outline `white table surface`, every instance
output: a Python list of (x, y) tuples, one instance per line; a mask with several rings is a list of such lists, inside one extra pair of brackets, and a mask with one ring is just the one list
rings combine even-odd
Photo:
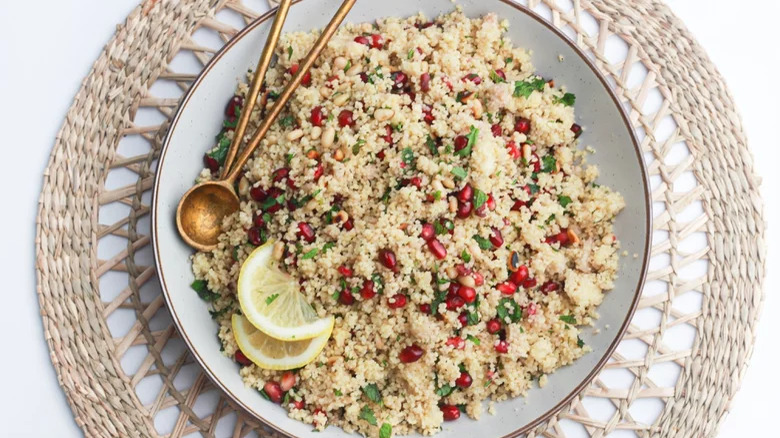
[[(0, 162), (5, 169), (0, 175), (4, 195), (11, 200), (0, 217), (0, 224), (8, 237), (0, 249), (3, 278), (4, 309), (0, 314), (0, 377), (0, 418), (3, 429), (0, 436), (62, 437), (81, 436), (57, 381), (43, 336), (35, 287), (34, 256), (35, 219), (42, 174), (56, 134), (74, 95), (105, 43), (139, 0), (63, 0), (17, 1), (3, 0), (0, 5), (0, 132), (5, 132), (0, 143)], [(672, 8), (688, 25), (724, 75), (741, 112), (759, 173), (764, 177), (763, 189), (767, 218), (776, 219), (779, 213), (776, 189), (780, 184), (778, 167), (780, 142), (780, 93), (776, 78), (780, 68), (777, 31), (780, 2), (760, 0), (744, 0), (738, 3), (728, 0), (667, 0)], [(766, 283), (767, 295), (758, 337), (751, 363), (730, 413), (722, 425), (720, 437), (772, 436), (777, 420), (775, 398), (780, 390), (777, 377), (777, 335), (780, 331), (780, 299), (775, 292), (778, 286), (778, 235), (775, 229), (768, 229), (770, 247)]]

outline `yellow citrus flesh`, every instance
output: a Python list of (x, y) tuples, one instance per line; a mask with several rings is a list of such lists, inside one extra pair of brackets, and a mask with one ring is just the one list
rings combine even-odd
[(288, 370), (301, 367), (315, 360), (325, 346), (331, 334), (330, 330), (319, 336), (311, 339), (296, 341), (282, 341), (271, 337), (256, 328), (248, 319), (241, 315), (233, 314), (232, 319), (233, 333), (239, 347), (246, 357), (259, 367), (272, 370)]

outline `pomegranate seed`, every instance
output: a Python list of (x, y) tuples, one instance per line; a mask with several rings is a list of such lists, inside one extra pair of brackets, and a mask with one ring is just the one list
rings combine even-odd
[(383, 47), (384, 43), (383, 37), (381, 35), (377, 34), (373, 34), (372, 36), (371, 34), (371, 42), (370, 46), (371, 48), (380, 49)]
[(486, 204), (485, 204), (490, 211), (494, 211), (496, 207), (496, 202), (494, 197), (491, 192), (490, 194), (489, 192), (488, 197)]
[(435, 229), (433, 225), (429, 223), (425, 223), (424, 225), (423, 223), (422, 230), (420, 236), (422, 238), (426, 241), (428, 241), (434, 238), (435, 236)]
[(501, 137), (502, 135), (502, 129), (500, 125), (501, 124), (495, 124), (491, 126), (491, 131), (495, 138), (496, 137)]
[(397, 294), (396, 294), (388, 300), (388, 306), (392, 309), (396, 309), (401, 308), (405, 306), (407, 302), (407, 297), (403, 294), (399, 293)]
[(512, 211), (520, 211), (522, 207), (524, 207), (528, 204), (524, 201), (518, 200), (514, 202), (514, 203), (510, 209)]
[(273, 171), (273, 182), (279, 182), (285, 179), (289, 176), (289, 173), (290, 169), (286, 168), (280, 168)]
[(459, 283), (452, 281), (448, 286), (448, 291), (447, 298), (451, 298), (457, 296), (457, 293), (460, 287)]
[(527, 289), (530, 289), (536, 287), (537, 283), (537, 280), (534, 278), (528, 278), (530, 279), (526, 279), (522, 284), (523, 287)]
[(495, 345), (494, 347), (495, 351), (499, 353), (504, 354), (508, 352), (508, 343), (504, 340), (499, 340)]
[(349, 110), (342, 110), (338, 116), (338, 123), (340, 127), (353, 126), (354, 124), (353, 112)]
[(529, 274), (528, 268), (524, 265), (520, 265), (516, 271), (511, 274), (510, 280), (517, 285), (521, 284), (528, 278)]
[(456, 216), (463, 219), (468, 218), (472, 211), (472, 206), (471, 202), (462, 202), (458, 204), (456, 215)]
[(479, 287), (480, 286), (484, 284), (484, 277), (481, 273), (477, 272), (473, 272), (472, 276), (475, 282), (475, 286)]
[(532, 155), (531, 163), (533, 166), (533, 171), (537, 173), (540, 172), (541, 168), (541, 160), (540, 160), (538, 155), (534, 152)]
[(374, 282), (369, 279), (364, 280), (364, 281), (360, 291), (360, 294), (363, 299), (369, 299), (373, 298), (376, 294), (374, 287), (375, 287)]
[(236, 95), (234, 95), (229, 101), (225, 109), (225, 116), (230, 117), (237, 117), (238, 113), (238, 109), (239, 111), (243, 105), (244, 101), (243, 97)]
[(255, 214), (253, 218), (253, 223), (255, 227), (260, 228), (264, 228), (266, 225), (266, 223), (262, 216), (263, 215)]
[(431, 77), (429, 73), (423, 73), (420, 77), (420, 88), (422, 92), (426, 92), (430, 91), (430, 85)]
[(411, 344), (413, 345), (408, 346), (401, 350), (399, 354), (399, 360), (403, 363), (410, 363), (418, 361), (422, 357), (424, 353), (423, 349), (415, 344)]
[(495, 318), (488, 321), (487, 320), (486, 326), (486, 330), (491, 334), (495, 334), (501, 329), (502, 325), (500, 320), (496, 318)]
[(305, 405), (305, 403), (303, 399), (299, 400), (294, 400), (290, 402), (290, 407), (294, 409), (303, 409)]
[(472, 377), (466, 372), (462, 372), (459, 377), (455, 382), (456, 386), (460, 387), (461, 388), (466, 388), (470, 387), (473, 381)]
[(434, 23), (432, 22), (428, 22), (424, 23), (419, 23), (415, 24), (415, 27), (420, 30), (429, 28), (429, 27), (433, 26)]
[(306, 222), (298, 222), (298, 231), (297, 235), (305, 240), (309, 243), (314, 242), (316, 237), (313, 228)]
[(456, 295), (457, 296), (449, 297), (445, 300), (445, 302), (447, 310), (456, 310), (465, 305), (464, 301), (461, 297)]
[(280, 379), (280, 387), (283, 392), (287, 392), (295, 386), (296, 382), (296, 374), (291, 371), (285, 371), (282, 375)]
[(552, 292), (559, 290), (560, 286), (560, 284), (553, 281), (548, 281), (543, 284), (542, 283), (541, 289), (540, 289), (543, 294), (546, 295)]
[(354, 38), (354, 41), (360, 44), (363, 44), (370, 47), (371, 43), (367, 37), (361, 35)]
[(248, 242), (255, 246), (259, 246), (265, 243), (262, 237), (261, 229), (256, 227), (251, 227), (247, 232)]
[(291, 189), (292, 190), (296, 190), (297, 188), (297, 187), (294, 180), (291, 178), (287, 178), (286, 183), (287, 187)]
[(410, 183), (413, 187), (414, 186), (419, 189), (422, 185), (422, 179), (419, 177), (413, 177), (410, 179)]
[(264, 388), (263, 388), (266, 394), (272, 402), (277, 404), (281, 403), (282, 399), (282, 391), (281, 387), (278, 382), (273, 381), (269, 381), (265, 383)]
[(312, 81), (311, 73), (307, 71), (303, 76), (301, 83), (303, 86), (307, 87), (311, 85)]
[(390, 125), (386, 125), (386, 132), (385, 136), (382, 137), (388, 144), (393, 145), (393, 140), (392, 136), (393, 130), (391, 126)]
[(452, 347), (456, 349), (464, 349), (465, 347), (465, 341), (461, 338), (457, 336), (455, 336), (450, 338), (446, 341), (446, 345)]
[(425, 314), (430, 314), (431, 312), (431, 305), (427, 303), (422, 303), (424, 304), (420, 304), (419, 307), (420, 312), (424, 313)]
[(476, 291), (474, 288), (466, 286), (461, 286), (458, 291), (458, 296), (463, 299), (463, 301), (467, 304), (473, 303), (476, 299)]
[(461, 327), (466, 327), (468, 324), (468, 313), (466, 312), (462, 312), (457, 318), (459, 322)]
[(441, 260), (445, 258), (447, 254), (446, 248), (444, 246), (439, 240), (434, 238), (427, 241), (428, 248), (437, 259)]
[(516, 160), (520, 158), (522, 154), (521, 155), (521, 150), (514, 141), (511, 141), (506, 144), (506, 148), (510, 157), (514, 160)]
[(496, 285), (496, 289), (505, 295), (512, 295), (517, 291), (518, 285), (511, 281), (507, 281)]
[(466, 267), (464, 263), (458, 263), (460, 264), (456, 264), (455, 268), (457, 273), (459, 277), (461, 276), (465, 276), (469, 275), (473, 272), (470, 268)]
[(337, 268), (337, 271), (343, 276), (348, 278), (353, 276), (353, 271), (349, 268), (343, 265), (342, 265)]
[(396, 71), (391, 73), (391, 78), (393, 81), (393, 88), (397, 90), (402, 90), (404, 87), (408, 79), (405, 73), (400, 71)]
[(505, 81), (506, 81), (506, 76), (505, 72), (501, 69), (497, 69), (499, 70), (495, 70), (496, 75)]
[(313, 126), (323, 127), (325, 116), (322, 106), (315, 106), (311, 111), (310, 120)]
[(345, 289), (340, 292), (338, 300), (340, 304), (348, 305), (348, 306), (353, 304), (354, 302), (354, 297), (349, 289)]
[(354, 224), (352, 218), (349, 218), (348, 220), (344, 222), (342, 226), (346, 231), (350, 231), (354, 228)]
[(203, 160), (204, 164), (205, 167), (209, 169), (212, 173), (216, 173), (219, 169), (220, 165), (218, 161), (212, 157), (207, 154), (204, 154)]
[(493, 229), (492, 227), (492, 234), (489, 238), (490, 242), (492, 243), (495, 248), (499, 248), (503, 245), (504, 241), (502, 234), (500, 230), (494, 227)]
[(536, 314), (537, 312), (537, 304), (532, 302), (527, 305), (524, 310), (525, 310), (527, 316), (532, 316)]
[(268, 196), (268, 195), (265, 190), (264, 190), (259, 186), (255, 186), (251, 188), (249, 192), (250, 196), (254, 201), (258, 202), (262, 202), (266, 200)]
[(444, 421), (452, 421), (457, 420), (460, 416), (460, 411), (458, 407), (454, 405), (443, 405), (439, 408), (442, 412)]
[(515, 131), (524, 134), (528, 134), (530, 131), (530, 120), (526, 118), (521, 117), (519, 118), (518, 118), (515, 124)]
[(468, 138), (464, 135), (460, 135), (455, 137), (454, 142), (454, 147), (455, 151), (459, 151), (467, 147), (468, 143)]
[(313, 176), (315, 182), (319, 180), (322, 176), (324, 173), (324, 168), (322, 164), (318, 163), (315, 169)]
[(466, 184), (458, 193), (458, 200), (461, 202), (471, 202), (473, 198), (473, 189), (471, 185), (470, 184)]
[(364, 72), (360, 72), (359, 75), (360, 78), (363, 83), (367, 83), (369, 82), (369, 78), (368, 74)]
[(297, 210), (298, 209), (298, 205), (296, 203), (293, 199), (291, 199), (286, 202), (286, 206), (288, 210), (293, 211)]
[(252, 363), (244, 354), (241, 350), (237, 350), (234, 355), (234, 358), (237, 363), (243, 367), (244, 366), (248, 366), (252, 364)]
[[(267, 196), (275, 199), (279, 197), (285, 192), (277, 187), (272, 187), (267, 191)], [(267, 208), (265, 211), (269, 213), (274, 213), (280, 210), (283, 206), (276, 202), (275, 204)]]
[(475, 210), (474, 209), (474, 214), (479, 217), (482, 218), (486, 217), (488, 213), (487, 205), (485, 204), (484, 204)]
[(575, 134), (575, 138), (577, 138), (581, 135), (582, 131), (582, 127), (579, 125), (575, 123), (570, 127), (571, 131)]
[(393, 251), (388, 249), (383, 249), (379, 251), (379, 259), (380, 263), (388, 269), (392, 270), (394, 272), (398, 272), (397, 260), (395, 255)]
[(482, 79), (476, 74), (472, 73), (467, 75), (462, 78), (463, 81), (470, 81), (476, 85), (480, 85), (482, 81)]
[[(404, 93), (404, 94), (408, 95), (411, 102), (415, 102), (416, 97), (416, 93), (415, 93), (411, 90)], [(430, 112), (430, 109), (429, 109), (426, 104), (423, 108), (423, 112)], [(411, 104), (407, 105), (411, 107)]]
[(427, 105), (423, 107), (423, 120), (426, 124), (430, 125), (435, 119), (435, 118), (432, 114), (432, 108)]

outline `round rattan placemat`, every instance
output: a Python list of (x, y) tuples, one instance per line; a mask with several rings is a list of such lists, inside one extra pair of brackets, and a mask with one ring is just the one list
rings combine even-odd
[[(739, 117), (721, 76), (682, 24), (660, 0), (528, 0), (523, 2), (571, 36), (599, 65), (630, 112), (652, 177), (654, 207), (653, 261), (638, 312), (620, 347), (600, 375), (568, 406), (535, 431), (537, 436), (601, 436), (617, 431), (619, 436), (697, 437), (714, 435), (738, 388), (752, 350), (756, 321), (761, 309), (765, 251), (762, 199)], [(158, 287), (149, 248), (149, 194), (162, 137), (181, 94), (198, 73), (177, 68), (179, 58), (188, 58), (202, 66), (226, 39), (268, 7), (260, 0), (145, 1), (130, 14), (97, 60), (67, 114), (47, 166), (40, 200), (36, 239), (38, 292), (45, 333), (54, 365), (78, 423), (87, 436), (181, 436), (193, 433), (205, 436), (279, 436), (240, 412), (206, 378), (183, 346), (167, 314)], [(161, 84), (172, 85), (179, 93), (159, 92)]]

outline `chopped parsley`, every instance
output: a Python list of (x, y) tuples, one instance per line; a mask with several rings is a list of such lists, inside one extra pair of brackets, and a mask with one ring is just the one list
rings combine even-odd
[(273, 206), (277, 204), (282, 204), (284, 201), (284, 195), (280, 195), (278, 198), (268, 197), (261, 205), (262, 210), (266, 210)]
[(207, 287), (207, 282), (204, 280), (196, 280), (191, 284), (191, 288), (196, 291), (199, 297), (205, 301), (210, 302), (216, 301), (220, 296), (220, 295), (211, 291)]
[(287, 128), (292, 127), (295, 123), (295, 118), (291, 115), (286, 115), (280, 119), (279, 123), (283, 128)]
[(488, 250), (493, 248), (493, 244), (489, 240), (482, 237), (477, 234), (476, 234), (472, 236), (474, 240), (478, 243), (480, 249), (484, 250)]
[(467, 325), (470, 325), (469, 326), (478, 324), (480, 320), (479, 314), (476, 312), (468, 312), (467, 317)]
[(452, 174), (457, 178), (462, 180), (466, 178), (467, 176), (467, 171), (464, 169), (460, 167), (454, 167), (451, 171)]
[(414, 153), (410, 147), (406, 147), (406, 148), (402, 150), (401, 155), (402, 161), (410, 168), (414, 168), (415, 166), (415, 158)]
[(343, 70), (345, 74), (352, 66), (352, 62), (349, 59)]
[(395, 124), (391, 124), (391, 127), (393, 131), (397, 132), (401, 132), (403, 128), (403, 123), (401, 122), (399, 122)]
[(375, 403), (380, 403), (382, 400), (381, 394), (376, 384), (372, 383), (367, 385), (362, 388), (362, 392), (365, 394), (368, 399)]
[(478, 346), (482, 343), (481, 342), (479, 339), (472, 335), (467, 335), (467, 340), (471, 341), (473, 343)]
[(411, 60), (414, 56), (414, 49), (410, 49), (407, 54), (407, 59)]
[(289, 154), (286, 154), (285, 159), (286, 163), (289, 164), (292, 160), (295, 155), (296, 154), (291, 153), (287, 153)]
[(313, 248), (301, 256), (301, 259), (304, 260), (310, 259), (315, 257), (319, 252), (319, 249), (317, 248)]
[(556, 158), (551, 155), (547, 155), (542, 158), (542, 169), (541, 171), (545, 173), (550, 173), (554, 171), (556, 167)]
[(527, 98), (535, 91), (543, 91), (546, 80), (539, 78), (530, 78), (523, 81), (516, 81), (513, 95), (516, 97), (524, 96), (523, 97)]
[(290, 60), (293, 54), (293, 48), (290, 46), (288, 46), (287, 51), (288, 56), (288, 60)]
[(572, 315), (561, 315), (558, 319), (568, 324), (575, 325), (576, 325), (576, 318)]
[(356, 144), (355, 143), (352, 147), (352, 151), (353, 155), (357, 155), (360, 151), (361, 147), (366, 143), (366, 141), (362, 139), (359, 139)]
[(334, 389), (333, 391), (335, 396), (339, 396), (339, 397), (343, 395), (342, 391), (341, 391), (338, 389)]
[(433, 193), (433, 197), (434, 201), (438, 201), (441, 199), (442, 195), (441, 191), (438, 190)]
[(505, 63), (508, 64), (512, 63), (513, 62), (513, 58), (509, 57), (507, 58), (505, 58)]
[(498, 75), (496, 71), (494, 70), (492, 70), (489, 75), (491, 80), (495, 83), (505, 83), (506, 81), (505, 79)]
[(440, 387), (436, 389), (436, 395), (437, 395), (441, 397), (445, 397), (452, 393), (454, 389), (453, 387), (448, 384), (445, 384)]
[(279, 297), (279, 296), (278, 292), (267, 297), (265, 300), (266, 305), (270, 305), (275, 299)]
[(436, 221), (435, 223), (434, 221), (434, 226), (435, 234), (438, 235), (446, 234), (449, 232), (448, 231), (440, 221)]
[(463, 250), (461, 254), (461, 256), (462, 260), (466, 263), (468, 263), (470, 262), (472, 258), (470, 254), (466, 251), (468, 250)]
[(231, 140), (224, 136), (219, 139), (217, 148), (207, 154), (210, 157), (216, 160), (220, 165), (224, 164), (225, 159), (231, 143)]
[(522, 310), (518, 304), (511, 298), (507, 297), (500, 300), (496, 309), (497, 311), (497, 316), (504, 322), (508, 317), (511, 322), (515, 323), (520, 321), (522, 318)]
[(437, 156), (439, 155), (438, 150), (436, 143), (430, 135), (428, 135), (426, 139), (426, 145), (430, 151), (432, 156)]
[(209, 313), (212, 319), (216, 320), (218, 319), (225, 314), (231, 309), (231, 306), (228, 306), (218, 310), (210, 310)]
[(446, 300), (448, 291), (446, 290), (444, 291), (440, 291), (436, 294), (432, 303), (431, 304), (431, 314), (435, 316), (438, 312), (439, 305), (445, 301)]
[(455, 155), (459, 156), (464, 157), (470, 156), (474, 145), (475, 145), (477, 138), (479, 134), (479, 130), (473, 126), (471, 126), (469, 134), (467, 136), (468, 141), (467, 146), (460, 150), (455, 152)]
[(576, 97), (574, 94), (570, 93), (565, 93), (563, 96), (554, 98), (554, 103), (558, 104), (559, 103), (564, 105), (565, 106), (573, 106), (575, 102)]
[(479, 189), (475, 189), (474, 191), (473, 204), (473, 208), (476, 209), (480, 208), (488, 200), (488, 196), (484, 192)]
[(536, 184), (528, 184), (531, 194), (535, 194), (539, 192), (540, 190), (540, 186)]
[(327, 242), (322, 248), (322, 253), (324, 254), (329, 250), (333, 248), (336, 244), (333, 242)]
[(388, 423), (383, 423), (380, 429), (379, 434), (379, 438), (391, 438), (392, 436), (392, 426)]
[(370, 424), (375, 426), (377, 425), (377, 421), (374, 413), (372, 409), (367, 405), (361, 409), (359, 416), (359, 418), (364, 420), (368, 422)]
[(579, 348), (583, 348), (585, 344), (583, 340), (578, 336), (577, 339), (577, 345)]
[(558, 201), (560, 205), (564, 208), (565, 208), (570, 204), (572, 203), (572, 199), (568, 196), (563, 195), (559, 195), (558, 197)]

